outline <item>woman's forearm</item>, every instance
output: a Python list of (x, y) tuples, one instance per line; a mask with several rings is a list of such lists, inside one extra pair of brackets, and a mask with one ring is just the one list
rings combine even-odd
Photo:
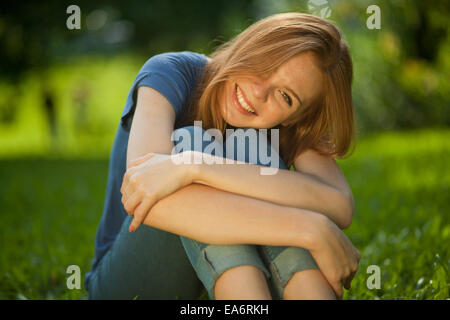
[(205, 243), (222, 245), (229, 244), (252, 244), (282, 246), (296, 246), (309, 248), (312, 244), (315, 229), (312, 221), (313, 215), (320, 215), (311, 211), (287, 207), (223, 191), (207, 186), (196, 184), (191, 184), (164, 198), (156, 203), (152, 208), (144, 221), (144, 224)]
[(325, 215), (341, 227), (345, 227), (345, 222), (351, 214), (352, 208), (352, 204), (348, 196), (340, 190), (335, 187), (324, 182), (311, 175), (300, 172), (280, 169), (273, 175), (261, 175), (262, 166), (239, 162), (232, 164), (217, 164), (218, 157), (202, 154), (203, 157), (209, 157), (210, 164), (205, 163), (198, 165), (199, 169), (195, 169), (196, 175), (193, 181), (199, 183), (230, 192), (266, 201), (285, 206), (306, 209), (319, 212)]

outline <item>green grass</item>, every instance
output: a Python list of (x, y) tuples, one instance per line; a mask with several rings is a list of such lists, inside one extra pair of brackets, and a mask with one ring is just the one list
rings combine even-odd
[[(450, 298), (449, 266), (450, 262), (450, 200), (449, 196), (450, 174), (448, 167), (448, 160), (450, 156), (450, 131), (441, 131), (423, 130), (414, 132), (376, 135), (359, 142), (355, 155), (339, 163), (352, 188), (356, 203), (353, 224), (346, 232), (355, 245), (363, 254), (359, 270), (352, 284), (352, 289), (343, 296), (348, 299), (443, 299)], [(366, 268), (371, 265), (378, 265), (381, 270), (381, 290), (368, 290), (366, 283), (369, 275)]]
[[(449, 194), (450, 174), (448, 167), (450, 152), (450, 130), (423, 130), (415, 132), (378, 134), (359, 141), (355, 154), (339, 163), (351, 186), (355, 197), (356, 207), (352, 226), (345, 232), (363, 255), (351, 289), (345, 293), (344, 299), (450, 299), (449, 267), (450, 263), (450, 199)], [(68, 290), (66, 286), (66, 268), (73, 264), (80, 266), (83, 275), (89, 271), (94, 248), (94, 237), (102, 209), (106, 183), (108, 159), (82, 159), (62, 160), (20, 158), (0, 160), (0, 197), (2, 205), (0, 212), (0, 299), (84, 299), (88, 297), (85, 290)], [(381, 289), (368, 289), (366, 283), (369, 276), (366, 268), (371, 265), (378, 265), (381, 271)]]

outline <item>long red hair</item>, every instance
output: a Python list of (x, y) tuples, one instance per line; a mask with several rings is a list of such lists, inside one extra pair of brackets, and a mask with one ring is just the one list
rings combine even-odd
[(256, 22), (232, 39), (219, 47), (211, 55), (195, 93), (191, 98), (188, 121), (201, 120), (204, 129), (217, 128), (224, 133), (227, 125), (219, 110), (219, 105), (225, 82), (231, 77), (245, 75), (268, 76), (289, 59), (305, 51), (315, 52), (319, 66), (323, 72), (325, 81), (324, 91), (319, 99), (305, 108), (286, 126), (277, 126), (280, 130), (280, 155), (288, 167), (292, 164), (297, 156), (310, 147), (322, 154), (340, 158), (348, 157), (347, 153), (355, 139), (356, 131), (351, 90), (353, 71), (351, 56), (338, 28), (328, 21), (315, 16), (299, 13), (283, 13), (273, 15)]

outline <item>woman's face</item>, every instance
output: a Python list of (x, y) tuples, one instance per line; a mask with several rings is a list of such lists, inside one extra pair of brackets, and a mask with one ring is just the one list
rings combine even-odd
[(222, 115), (226, 122), (235, 127), (264, 128), (271, 128), (280, 124), (286, 125), (321, 94), (323, 85), (322, 73), (318, 66), (314, 53), (307, 51), (292, 58), (278, 68), (270, 77), (263, 79), (255, 77), (242, 77), (230, 78), (225, 85), (220, 108)]

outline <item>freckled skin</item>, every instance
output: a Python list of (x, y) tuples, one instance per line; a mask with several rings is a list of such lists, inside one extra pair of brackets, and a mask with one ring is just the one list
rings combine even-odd
[[(222, 115), (227, 122), (236, 127), (267, 128), (271, 128), (281, 123), (285, 125), (290, 118), (294, 116), (322, 93), (323, 79), (322, 73), (318, 66), (314, 53), (307, 51), (292, 58), (282, 65), (268, 79), (252, 78), (246, 77), (232, 78), (227, 81), (222, 99), (221, 110)], [(236, 83), (244, 94), (246, 99), (257, 112), (257, 116), (251, 115), (245, 115), (238, 111), (233, 100), (233, 96)], [(292, 102), (290, 107), (281, 91), (289, 96)], [(297, 100), (292, 92), (286, 89), (289, 88), (302, 100), (303, 105)]]

